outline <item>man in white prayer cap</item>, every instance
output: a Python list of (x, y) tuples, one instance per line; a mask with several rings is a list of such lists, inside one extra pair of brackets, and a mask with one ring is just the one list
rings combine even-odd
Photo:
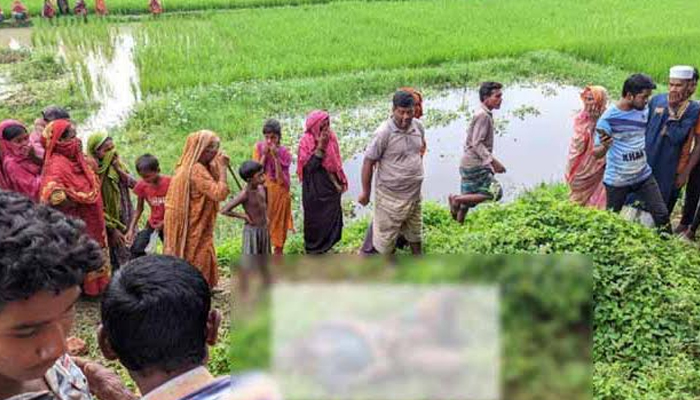
[[(676, 229), (676, 233), (683, 234), (688, 240), (694, 240), (697, 229), (700, 227), (700, 213), (698, 213), (698, 204), (700, 201), (700, 119), (694, 129), (694, 134), (689, 135), (686, 146), (694, 148), (688, 162), (691, 171), (687, 181), (685, 193), (685, 199), (683, 203), (683, 211), (681, 221)], [(693, 75), (687, 96), (688, 100), (696, 93), (699, 75), (697, 67), (693, 67)]]
[(646, 145), (647, 161), (658, 184), (663, 200), (667, 207), (669, 214), (673, 212), (681, 187), (687, 182), (690, 171), (696, 166), (690, 164), (690, 146), (686, 146), (687, 140), (692, 133), (700, 114), (700, 104), (690, 101), (688, 97), (694, 74), (693, 66), (675, 66), (670, 69), (668, 88), (668, 93), (659, 94), (653, 97), (648, 105), (648, 121), (646, 129)]

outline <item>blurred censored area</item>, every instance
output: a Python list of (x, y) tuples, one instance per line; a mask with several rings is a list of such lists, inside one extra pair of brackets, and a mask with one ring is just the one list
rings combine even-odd
[[(583, 256), (536, 256), (528, 255), (494, 256), (476, 255), (413, 257), (387, 259), (379, 257), (365, 258), (346, 255), (287, 258), (269, 265), (276, 281), (248, 315), (241, 315), (234, 298), (234, 323), (244, 337), (249, 323), (268, 339), (260, 356), (267, 359), (260, 363), (274, 378), (286, 400), (338, 399), (395, 400), (447, 399), (455, 400), (526, 399), (592, 399), (592, 260)], [(250, 348), (238, 349), (234, 339), (230, 350), (233, 360), (240, 350), (242, 358), (251, 357)]]

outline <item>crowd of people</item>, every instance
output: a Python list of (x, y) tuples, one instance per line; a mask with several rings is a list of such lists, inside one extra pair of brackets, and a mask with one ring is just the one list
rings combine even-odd
[[(94, 363), (67, 358), (65, 333), (72, 322), (74, 305), (80, 294), (102, 297), (102, 326), (97, 336), (105, 358), (119, 360), (129, 371), (145, 398), (171, 399), (208, 399), (230, 390), (273, 390), (264, 382), (217, 380), (206, 371), (207, 345), (214, 343), (220, 315), (210, 309), (211, 294), (220, 279), (214, 242), (214, 225), (219, 215), (243, 220), (240, 273), (241, 295), (246, 296), (249, 271), (259, 268), (267, 286), (273, 281), (267, 267), (268, 256), (283, 255), (288, 233), (293, 230), (290, 169), (293, 161), (291, 152), (281, 144), (282, 126), (274, 118), (263, 122), (261, 139), (252, 147), (252, 157), (241, 164), (236, 175), (216, 133), (204, 129), (188, 135), (172, 177), (162, 173), (156, 155), (144, 154), (135, 159), (136, 180), (109, 134), (96, 133), (87, 138), (85, 149), (67, 110), (52, 105), (44, 110), (30, 131), (21, 121), (5, 120), (0, 123), (0, 398), (16, 400), (51, 398), (89, 399), (88, 389), (103, 400), (133, 398), (112, 373)], [(699, 225), (700, 162), (700, 104), (691, 100), (698, 83), (698, 70), (678, 65), (670, 69), (668, 93), (651, 96), (656, 85), (648, 75), (633, 74), (623, 82), (620, 99), (609, 105), (607, 91), (599, 86), (587, 86), (582, 93), (583, 109), (575, 118), (566, 177), (572, 202), (617, 212), (626, 204), (649, 211), (659, 231), (671, 233), (670, 215), (685, 188), (684, 215), (675, 231), (692, 240)], [(390, 254), (404, 244), (415, 254), (422, 253), (422, 211), (423, 157), (427, 150), (420, 92), (403, 87), (394, 93), (390, 115), (377, 129), (364, 154), (358, 203), (367, 206), (374, 192), (373, 216), (361, 252), (365, 254)], [(307, 254), (324, 254), (342, 239), (343, 227), (342, 195), (352, 183), (344, 172), (339, 143), (327, 111), (316, 110), (309, 113), (297, 150), (296, 174), (301, 183), (304, 245)], [(503, 103), (504, 86), (497, 82), (483, 82), (478, 90), (481, 104), (468, 126), (460, 167), (460, 194), (448, 196), (453, 219), (463, 223), (470, 209), (486, 201), (497, 201), (503, 193), (495, 175), (507, 170), (494, 154), (494, 113)], [(145, 254), (158, 237), (163, 243), (163, 256)], [(229, 172), (238, 184), (238, 193), (221, 206), (230, 196)], [(151, 212), (142, 230), (138, 226), (147, 203)], [(138, 200), (135, 211), (131, 195)]]
[[(249, 272), (260, 269), (265, 286), (273, 281), (267, 267), (269, 257), (282, 255), (289, 232), (293, 232), (290, 169), (294, 158), (282, 142), (282, 126), (275, 118), (263, 122), (262, 138), (253, 145), (251, 159), (242, 163), (236, 175), (216, 133), (204, 130), (189, 134), (172, 177), (161, 172), (157, 156), (144, 153), (134, 163), (138, 181), (119, 155), (114, 141), (105, 133), (96, 133), (87, 138), (85, 153), (67, 110), (52, 105), (35, 121), (32, 133), (19, 121), (7, 120), (0, 122), (0, 187), (23, 195), (83, 221), (88, 233), (104, 252), (102, 267), (87, 274), (82, 291), (90, 297), (103, 293), (111, 273), (130, 260), (151, 252), (159, 237), (165, 254), (181, 257), (199, 269), (211, 288), (216, 288), (219, 278), (214, 233), (219, 215), (240, 219), (243, 223), (239, 276), (241, 296), (246, 297)], [(565, 178), (570, 187), (570, 200), (579, 204), (619, 212), (625, 204), (648, 211), (660, 231), (671, 232), (670, 216), (685, 186), (683, 217), (675, 231), (692, 240), (699, 225), (698, 200), (700, 196), (700, 148), (694, 141), (700, 134), (700, 104), (691, 100), (697, 85), (697, 69), (678, 65), (670, 70), (669, 93), (650, 97), (655, 85), (650, 77), (635, 73), (624, 82), (620, 100), (608, 106), (607, 90), (599, 86), (586, 86), (581, 95), (583, 110), (576, 116)], [(365, 207), (374, 194), (373, 215), (360, 254), (393, 254), (397, 247), (409, 247), (413, 254), (422, 254), (422, 213), (423, 157), (428, 148), (421, 119), (423, 109), (421, 93), (411, 88), (401, 88), (394, 93), (391, 115), (377, 129), (364, 154), (358, 203)], [(298, 145), (296, 175), (301, 183), (304, 245), (306, 254), (326, 254), (341, 240), (343, 229), (342, 196), (350, 184), (344, 170), (339, 144), (328, 111), (316, 110), (309, 113)], [(500, 200), (503, 191), (495, 176), (507, 170), (494, 154), (494, 111), (501, 107), (504, 86), (497, 82), (483, 82), (478, 90), (481, 104), (468, 126), (459, 172), (461, 177), (460, 193), (449, 197), (449, 208), (455, 220), (463, 222), (469, 210), (482, 202)], [(238, 184), (238, 193), (220, 208), (230, 195), (229, 172)], [(151, 212), (142, 230), (138, 228), (147, 203)], [(135, 210), (131, 198), (138, 199)]]
[[(0, 191), (0, 400), (129, 400), (137, 398), (113, 371), (91, 360), (71, 357), (68, 353), (68, 335), (75, 320), (75, 309), (84, 277), (103, 267), (103, 249), (86, 231), (84, 222), (67, 216), (49, 205), (38, 203), (18, 193)], [(100, 350), (107, 360), (117, 360), (127, 371), (145, 400), (280, 399), (280, 392), (272, 381), (262, 374), (250, 373), (234, 376), (215, 377), (207, 370), (208, 346), (216, 344), (221, 314), (211, 306), (212, 293), (204, 276), (183, 259), (163, 255), (149, 255), (132, 261), (115, 273), (101, 300), (100, 325), (96, 333)]]
[(576, 116), (570, 149), (566, 177), (570, 190), (570, 199), (579, 204), (619, 212), (626, 204), (649, 212), (658, 230), (670, 233), (672, 229), (670, 218), (681, 195), (685, 194), (682, 210), (682, 217), (674, 232), (693, 241), (700, 222), (698, 203), (700, 196), (700, 141), (700, 103), (691, 99), (697, 88), (698, 69), (687, 66), (675, 66), (670, 69), (668, 91), (651, 97), (656, 85), (648, 75), (634, 74), (624, 82), (620, 99), (608, 107), (607, 91), (598, 85), (585, 88), (582, 94), (584, 109)]
[[(81, 17), (87, 20), (88, 12), (88, 8), (84, 0), (76, 0), (75, 4), (72, 11), (68, 0), (45, 0), (41, 12), (41, 17), (50, 20), (56, 17), (74, 15), (77, 17)], [(14, 0), (11, 9), (11, 17), (15, 23), (21, 23), (29, 21), (30, 15), (26, 6), (19, 0)], [(108, 10), (106, 5), (105, 0), (95, 0), (94, 11), (98, 16), (104, 16), (108, 14)], [(149, 0), (149, 10), (153, 16), (158, 16), (163, 12), (163, 8), (159, 0)], [(0, 10), (0, 22), (5, 21), (5, 16), (1, 7)]]

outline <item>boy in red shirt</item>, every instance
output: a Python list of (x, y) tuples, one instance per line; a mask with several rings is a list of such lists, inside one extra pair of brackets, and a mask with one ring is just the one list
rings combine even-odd
[[(132, 244), (131, 251), (133, 259), (144, 255), (152, 234), (157, 231), (162, 242), (164, 240), (163, 233), (165, 206), (165, 199), (170, 183), (171, 177), (160, 174), (159, 162), (157, 158), (150, 154), (145, 154), (136, 159), (136, 168), (141, 179), (136, 185), (133, 190), (138, 198), (136, 214), (129, 228), (127, 239)], [(147, 224), (144, 230), (140, 231), (136, 234), (138, 223), (144, 209), (144, 202), (148, 202), (151, 212)]]

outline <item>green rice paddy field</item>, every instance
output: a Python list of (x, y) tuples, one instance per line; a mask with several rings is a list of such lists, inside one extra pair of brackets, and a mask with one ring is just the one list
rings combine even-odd
[[(166, 10), (205, 10), (196, 14), (179, 13), (152, 18), (91, 20), (87, 25), (67, 18), (52, 26), (38, 22), (33, 29), (34, 52), (16, 63), (3, 65), (23, 91), (0, 104), (0, 113), (31, 121), (46, 103), (67, 104), (80, 121), (98, 106), (84, 94), (76, 79), (84, 74), (75, 69), (88, 49), (99, 49), (109, 57), (119, 31), (134, 35), (142, 99), (123, 126), (112, 132), (123, 158), (130, 161), (143, 152), (157, 153), (166, 172), (172, 171), (187, 133), (205, 128), (219, 132), (236, 165), (249, 156), (264, 118), (302, 115), (314, 107), (339, 112), (367, 104), (389, 104), (390, 95), (398, 86), (413, 85), (429, 93), (445, 88), (474, 87), (482, 80), (560, 82), (576, 85), (603, 84), (615, 98), (625, 77), (632, 72), (648, 72), (663, 85), (671, 64), (700, 64), (700, 2), (673, 0), (662, 2), (622, 0), (505, 0), (358, 2), (345, 1), (311, 5), (304, 1), (165, 0)], [(607, 213), (575, 207), (567, 202), (565, 188), (555, 185), (540, 188), (507, 205), (493, 205), (471, 215), (465, 227), (454, 224), (443, 205), (429, 204), (425, 211), (426, 250), (431, 253), (583, 253), (593, 258), (594, 299), (593, 388), (595, 399), (700, 399), (700, 258), (697, 248), (674, 239), (660, 239), (652, 232)], [(231, 328), (226, 345), (214, 350), (211, 365), (217, 372), (267, 366), (269, 321), (264, 315)], [(217, 243), (222, 264), (228, 263), (239, 251), (238, 229), (228, 222), (219, 226)], [(416, 282), (461, 281), (463, 274), (427, 265), (398, 278)], [(367, 220), (349, 222), (337, 251), (350, 252), (360, 246)], [(144, 12), (147, 2), (108, 1), (111, 10), (128, 14)], [(297, 126), (285, 126), (283, 143), (293, 146), (300, 133)], [(292, 236), (287, 250), (296, 254), (303, 249), (301, 235)], [(348, 127), (338, 129), (344, 154), (350, 153), (349, 141), (343, 140)], [(54, 60), (59, 42), (65, 47), (67, 62)], [(510, 371), (516, 380), (527, 380), (527, 370)], [(215, 8), (241, 8), (228, 11), (211, 11)]]

